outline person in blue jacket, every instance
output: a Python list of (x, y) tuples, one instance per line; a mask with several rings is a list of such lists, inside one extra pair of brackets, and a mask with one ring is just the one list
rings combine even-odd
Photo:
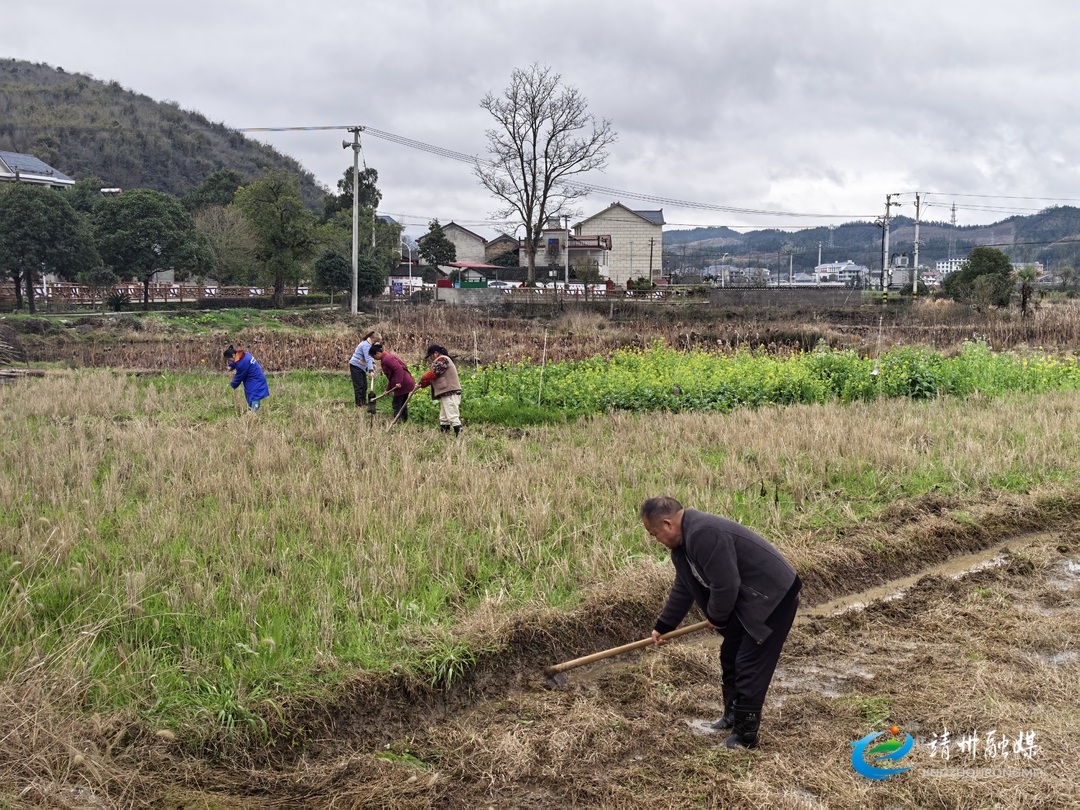
[(223, 352), (228, 368), (235, 371), (235, 376), (229, 385), (234, 389), (243, 384), (246, 398), (250, 408), (254, 412), (258, 411), (262, 400), (269, 396), (269, 389), (265, 375), (259, 363), (250, 353), (243, 350), (237, 350), (231, 345)]

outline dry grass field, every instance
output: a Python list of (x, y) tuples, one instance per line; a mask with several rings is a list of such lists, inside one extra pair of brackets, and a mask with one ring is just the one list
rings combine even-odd
[[(727, 414), (614, 414), (551, 427), (476, 426), (456, 442), (417, 420), (387, 434), (387, 420), (342, 405), (339, 391), (303, 374), (274, 377), (271, 398), (259, 416), (237, 413), (224, 376), (207, 372), (134, 376), (99, 370), (70, 370), (0, 386), (0, 795), (0, 806), (25, 807), (939, 807), (1080, 807), (1071, 771), (1080, 752), (1080, 511), (1079, 400), (1073, 392), (734, 410)], [(781, 548), (805, 579), (803, 618), (791, 636), (765, 709), (760, 751), (731, 753), (692, 726), (720, 710), (715, 640), (700, 636), (574, 671), (565, 687), (546, 689), (544, 666), (648, 635), (669, 583), (672, 569), (635, 519), (641, 499), (660, 492), (751, 525)], [(909, 771), (878, 783), (851, 768), (852, 742), (894, 724), (915, 739)], [(929, 745), (945, 731), (980, 737), (975, 757), (953, 745), (947, 773)], [(989, 731), (1010, 737), (1008, 764), (1022, 775), (964, 773), (969, 767), (1002, 768), (1005, 758), (985, 756)], [(835, 613), (821, 605), (883, 585), (864, 607)], [(983, 552), (988, 565), (937, 569), (964, 555)], [(1033, 732), (1030, 760), (1011, 742)]]

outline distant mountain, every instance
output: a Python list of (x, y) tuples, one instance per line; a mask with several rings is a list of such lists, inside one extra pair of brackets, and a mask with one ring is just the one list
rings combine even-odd
[(321, 210), (321, 197), (328, 192), (295, 160), (195, 112), (182, 109), (175, 101), (160, 102), (122, 87), (116, 82), (103, 82), (88, 75), (66, 72), (61, 68), (10, 59), (0, 59), (0, 150), (31, 154), (77, 180), (97, 175), (107, 187), (148, 188), (180, 196), (220, 168), (236, 169), (251, 179), (260, 175), (264, 166), (300, 175), (303, 201), (314, 210)]
[[(792, 252), (791, 265), (796, 273), (809, 271), (817, 264), (820, 246), (822, 261), (851, 261), (872, 268), (881, 268), (881, 227), (871, 222), (849, 222), (830, 228), (826, 226), (791, 232), (774, 229), (756, 230), (740, 233), (728, 228), (700, 228), (664, 232), (664, 259), (666, 268), (693, 268), (721, 262), (742, 266), (752, 261), (775, 267), (780, 263), (786, 271), (788, 264), (788, 251)], [(1080, 207), (1062, 206), (1049, 208), (1032, 215), (1011, 217), (989, 225), (954, 227), (948, 223), (925, 221), (920, 224), (920, 264), (932, 267), (936, 261), (954, 257), (962, 258), (974, 247), (982, 245), (995, 246), (1007, 253), (1013, 262), (1042, 262), (1048, 269), (1065, 259), (1080, 269)], [(898, 215), (891, 221), (889, 253), (914, 252), (914, 219)]]

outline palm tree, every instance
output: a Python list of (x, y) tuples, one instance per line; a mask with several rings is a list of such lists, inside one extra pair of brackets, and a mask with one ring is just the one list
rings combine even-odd
[(1036, 267), (1032, 264), (1026, 264), (1017, 271), (1016, 277), (1020, 284), (1020, 300), (1021, 314), (1023, 318), (1029, 317), (1030, 301), (1034, 292), (1037, 275)]

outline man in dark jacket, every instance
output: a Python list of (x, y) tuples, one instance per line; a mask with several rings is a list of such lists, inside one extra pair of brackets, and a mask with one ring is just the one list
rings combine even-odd
[(659, 497), (646, 500), (639, 513), (647, 532), (670, 550), (676, 577), (665, 606), (652, 633), (654, 644), (665, 643), (660, 637), (676, 628), (696, 601), (708, 622), (724, 636), (720, 654), (725, 715), (711, 726), (715, 729), (733, 729), (724, 744), (728, 747), (756, 747), (762, 706), (784, 643), (795, 618), (802, 583), (795, 570), (768, 541), (732, 520), (683, 507), (675, 498)]
[(392, 401), (393, 410), (397, 418), (403, 423), (408, 420), (407, 402), (416, 386), (415, 380), (405, 363), (398, 357), (389, 351), (385, 351), (381, 343), (376, 343), (371, 346), (369, 353), (372, 358), (379, 361), (382, 372), (387, 376), (387, 382), (386, 391), (393, 390)]

